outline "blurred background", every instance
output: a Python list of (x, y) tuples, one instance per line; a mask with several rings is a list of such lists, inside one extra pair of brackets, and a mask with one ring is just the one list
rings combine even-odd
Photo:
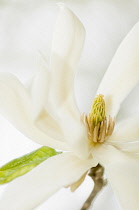
[[(65, 0), (64, 3), (73, 10), (73, 12), (77, 15), (84, 25), (86, 30), (86, 39), (83, 53), (79, 64), (78, 71), (75, 81), (75, 91), (77, 102), (81, 111), (88, 112), (90, 108), (96, 90), (118, 46), (122, 40), (135, 23), (139, 21), (139, 0)], [(39, 67), (36, 64), (36, 59), (38, 52), (42, 51), (48, 64), (49, 60), (52, 38), (52, 34), (56, 18), (58, 11), (57, 0), (0, 0), (0, 72), (10, 72), (17, 76), (23, 83), (28, 84)], [(0, 117), (0, 166), (14, 158), (18, 157), (35, 149), (41, 146), (34, 143), (25, 137), (9, 123), (4, 118)], [(79, 210), (92, 189), (93, 184), (90, 178), (87, 178), (81, 187), (74, 193), (70, 193), (69, 189), (63, 189), (50, 198), (49, 200), (34, 210)], [(96, 210), (121, 210), (117, 201), (109, 185), (107, 186), (96, 200), (94, 208)], [(126, 116), (135, 112), (139, 109), (138, 95), (139, 87), (136, 87), (125, 101), (122, 106), (118, 119), (125, 118)], [(0, 186), (0, 193), (4, 190), (5, 186)], [(128, 108), (132, 106), (132, 110)]]

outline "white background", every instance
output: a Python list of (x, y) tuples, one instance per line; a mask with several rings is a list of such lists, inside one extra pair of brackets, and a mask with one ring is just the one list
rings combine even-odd
[[(135, 23), (139, 21), (139, 0), (76, 0), (70, 1), (66, 0), (65, 3), (71, 8), (84, 24), (86, 31), (86, 40), (83, 54), (79, 64), (78, 73), (75, 82), (75, 93), (80, 110), (85, 112), (89, 111), (90, 106), (96, 91), (97, 87), (113, 56), (119, 44)], [(57, 1), (51, 0), (19, 0), (15, 1), (9, 0), (0, 0), (0, 71), (10, 72), (16, 75), (22, 82), (26, 83), (31, 80), (37, 69), (36, 64), (36, 54), (40, 49), (46, 55), (46, 59), (49, 63), (49, 55), (51, 44), (51, 39), (57, 13), (58, 13)], [(25, 137), (3, 118), (0, 116), (0, 163), (1, 165), (14, 158), (18, 157), (39, 147), (41, 147)], [(91, 179), (87, 178), (83, 184), (75, 193), (71, 193), (68, 189), (62, 189), (41, 206), (35, 209), (38, 210), (79, 210), (81, 206), (91, 191), (93, 186)], [(96, 210), (121, 210), (113, 194), (112, 190), (109, 185), (103, 191), (97, 199), (94, 208)], [(119, 115), (119, 119), (128, 116), (126, 115), (137, 111), (139, 106), (138, 97), (137, 98), (139, 87), (137, 87), (130, 95), (123, 104)], [(2, 192), (5, 186), (1, 186), (0, 191)]]

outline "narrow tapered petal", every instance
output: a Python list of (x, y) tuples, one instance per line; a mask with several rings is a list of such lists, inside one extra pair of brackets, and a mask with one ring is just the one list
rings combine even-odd
[(91, 167), (96, 165), (96, 163), (92, 160), (82, 161), (76, 157), (71, 153), (63, 153), (63, 154), (50, 158), (44, 162), (27, 174), (19, 178), (18, 178), (11, 183), (9, 184), (2, 197), (0, 203), (0, 209), (5, 210), (9, 209), (13, 210), (18, 209), (24, 209), (28, 210), (33, 209), (40, 204), (46, 200), (50, 196), (58, 190), (63, 187), (67, 186), (76, 181)]
[(48, 98), (48, 92), (49, 76), (49, 72), (45, 69), (41, 67), (40, 67), (39, 71), (37, 73), (34, 78), (32, 85), (31, 91), (32, 103), (32, 115), (35, 121), (36, 118), (37, 120), (37, 118), (41, 112), (45, 107), (46, 98)]
[(116, 116), (119, 110), (120, 106), (123, 101), (134, 87), (136, 86), (139, 81), (139, 23), (137, 23), (132, 29), (123, 41), (117, 51), (100, 85), (98, 89), (97, 94), (103, 94), (105, 97), (106, 105), (106, 109), (107, 115)]
[(101, 145), (100, 147), (96, 149), (93, 153), (96, 158), (98, 158), (98, 160), (105, 168), (108, 181), (111, 185), (120, 202), (121, 206), (123, 210), (132, 210), (130, 209), (138, 210), (139, 208), (139, 159), (127, 153), (121, 152), (113, 147), (113, 146), (104, 145), (104, 146)]
[(123, 120), (117, 124), (114, 132), (109, 138), (106, 142), (106, 144), (112, 145), (123, 151), (125, 151), (133, 153), (139, 153), (139, 115), (137, 114), (129, 117), (125, 120)]
[(83, 154), (88, 152), (87, 143), (85, 135), (86, 135), (86, 131), (84, 127), (80, 121), (80, 114), (76, 105), (74, 97), (74, 79), (76, 67), (80, 57), (84, 42), (85, 32), (84, 28), (82, 24), (72, 11), (62, 5), (60, 5), (61, 10), (57, 20), (53, 38), (52, 49), (50, 70), (51, 70), (50, 74), (51, 76), (49, 93), (50, 105), (49, 109), (52, 115), (56, 118), (63, 129), (66, 139), (72, 148), (72, 151), (76, 152), (83, 157)]
[(77, 69), (77, 65), (81, 54), (84, 42), (85, 32), (84, 28), (82, 24), (72, 11), (67, 8), (63, 5), (60, 4), (60, 12), (56, 24), (53, 37), (50, 68), (51, 72), (50, 95), (51, 105), (53, 109), (54, 115), (58, 115), (62, 114), (69, 115), (74, 118), (78, 115), (78, 110), (75, 103), (74, 98), (74, 79), (75, 73)]
[(52, 138), (38, 128), (36, 126), (32, 118), (32, 107), (31, 100), (27, 91), (17, 78), (10, 74), (4, 73), (0, 73), (0, 113), (6, 117), (11, 123), (25, 135), (40, 144), (59, 149), (67, 150), (67, 146), (66, 143), (58, 141), (58, 140)]
[(34, 124), (42, 131), (48, 135), (56, 139), (63, 140), (64, 140), (64, 138), (62, 130), (59, 125), (59, 121), (58, 123), (47, 111), (47, 107), (46, 102), (48, 103), (48, 99), (49, 81), (50, 77), (47, 64), (45, 60), (45, 57), (41, 52), (38, 56), (39, 61), (38, 64), (38, 70), (34, 77), (31, 87), (31, 92), (32, 110), (31, 108), (32, 113), (32, 117), (34, 121)]
[(46, 110), (43, 110), (39, 115), (35, 122), (34, 122), (37, 127), (38, 128), (43, 132), (49, 136), (50, 136), (55, 139), (62, 141), (65, 141), (65, 139), (62, 128), (60, 127), (59, 122), (54, 119)]

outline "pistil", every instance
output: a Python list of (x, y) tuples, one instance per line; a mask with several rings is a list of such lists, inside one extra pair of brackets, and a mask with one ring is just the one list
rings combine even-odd
[(105, 96), (101, 95), (98, 95), (94, 100), (93, 105), (92, 105), (90, 113), (87, 115), (83, 113), (81, 117), (81, 119), (87, 128), (88, 132), (88, 139), (90, 143), (103, 143), (113, 132), (115, 124), (115, 119), (112, 119), (112, 118), (110, 115), (108, 120), (105, 115), (105, 102), (103, 98)]

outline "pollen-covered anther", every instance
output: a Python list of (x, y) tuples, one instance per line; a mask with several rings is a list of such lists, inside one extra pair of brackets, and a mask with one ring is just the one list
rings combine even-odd
[(109, 115), (109, 119), (107, 121), (106, 117), (103, 121), (100, 122), (96, 125), (92, 124), (92, 122), (90, 120), (90, 116), (88, 116), (83, 113), (81, 117), (81, 119), (87, 128), (88, 132), (88, 138), (90, 142), (91, 144), (91, 142), (98, 143), (103, 143), (113, 132), (115, 124), (115, 119), (112, 119)]
[(112, 119), (109, 115), (109, 119), (106, 118), (105, 111), (105, 102), (103, 98), (105, 96), (101, 95), (99, 95), (95, 97), (90, 113), (88, 115), (82, 114), (81, 119), (87, 128), (88, 132), (88, 139), (92, 142), (97, 143), (97, 142), (101, 143), (105, 141), (107, 138), (107, 137), (111, 135), (114, 129), (115, 123), (115, 119)]

